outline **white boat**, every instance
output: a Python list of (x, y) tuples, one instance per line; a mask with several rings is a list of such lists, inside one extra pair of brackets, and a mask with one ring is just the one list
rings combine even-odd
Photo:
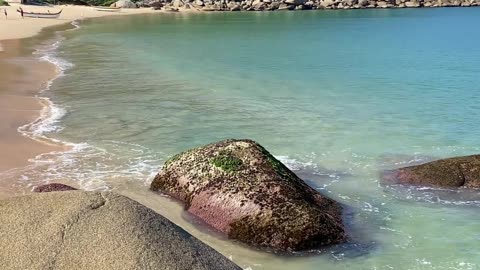
[(94, 7), (97, 11), (114, 12), (118, 12), (122, 9), (119, 7), (110, 7), (96, 6), (98, 7)]
[[(62, 12), (62, 10), (58, 11), (60, 12), (55, 13), (51, 13), (49, 12), (45, 13), (35, 12), (31, 12), (23, 11), (23, 17), (38, 18), (44, 18), (55, 19), (59, 17)], [(17, 11), (21, 16), (22, 12), (20, 9), (17, 9)]]

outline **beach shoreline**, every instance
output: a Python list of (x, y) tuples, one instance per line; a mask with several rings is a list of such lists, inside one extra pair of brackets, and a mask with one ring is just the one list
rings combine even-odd
[[(27, 75), (29, 83), (22, 82), (24, 88), (29, 88), (19, 95), (17, 90), (18, 86), (8, 82), (18, 83), (18, 77), (22, 77), (18, 72), (19, 68), (17, 64), (17, 73), (2, 71), (10, 69), (8, 61), (16, 57), (29, 56), (33, 62), (32, 49), (24, 56), (19, 47), (23, 45), (22, 40), (34, 37), (51, 28), (69, 25), (77, 21), (99, 17), (165, 13), (165, 11), (159, 11), (147, 8), (131, 9), (124, 9), (116, 13), (97, 11), (93, 7), (68, 5), (47, 7), (43, 6), (28, 6), (16, 4), (10, 6), (4, 7), (9, 14), (7, 21), (2, 17), (0, 21), (0, 69), (3, 73), (0, 77), (1, 82), (0, 89), (0, 111), (9, 113), (2, 113), (0, 129), (0, 146), (5, 149), (4, 153), (15, 153), (14, 157), (10, 154), (0, 154), (0, 173), (29, 164), (31, 159), (40, 154), (55, 151), (64, 151), (68, 149), (65, 145), (52, 144), (44, 140), (38, 141), (21, 134), (19, 128), (34, 122), (41, 121), (47, 109), (48, 102), (37, 97), (39, 93), (45, 89), (48, 84), (58, 76), (58, 71), (53, 63), (37, 59), (41, 68), (34, 68), (32, 62), (22, 66), (23, 70), (28, 64), (30, 69), (26, 73), (41, 70), (44, 74)], [(16, 9), (21, 6), (27, 11), (52, 11), (63, 10), (61, 17), (57, 20), (47, 19), (22, 18), (16, 13)], [(181, 13), (194, 13), (199, 11), (185, 9), (181, 9)]]
[[(13, 39), (20, 39), (32, 37), (38, 34), (43, 30), (49, 27), (64, 25), (69, 24), (75, 21), (80, 21), (86, 19), (110, 16), (120, 16), (138, 14), (145, 14), (162, 13), (162, 11), (158, 11), (146, 8), (132, 9), (122, 9), (121, 12), (104, 12), (95, 10), (93, 7), (85, 6), (68, 5), (48, 6), (32, 6), (28, 5), (10, 4), (12, 5), (1, 7), (6, 10), (8, 14), (8, 19), (4, 19), (3, 14), (0, 20), (0, 43)], [(25, 11), (36, 12), (52, 12), (62, 10), (61, 16), (57, 19), (48, 19), (28, 18), (22, 19), (16, 11), (21, 6)]]
[(0, 68), (1, 72), (0, 79), (2, 83), (0, 86), (0, 113), (0, 145), (4, 152), (0, 156), (0, 172), (26, 165), (29, 159), (47, 151), (52, 151), (61, 150), (60, 146), (36, 141), (21, 134), (19, 129), (23, 126), (41, 119), (43, 115), (48, 113), (48, 108), (46, 102), (36, 96), (47, 87), (49, 81), (55, 78), (56, 74), (55, 66), (50, 63), (34, 59), (34, 57), (23, 57), (22, 53), (21, 42), (10, 41), (4, 43), (5, 50), (0, 57)]
[[(151, 9), (131, 9), (116, 13), (108, 13), (97, 11), (91, 7), (79, 6), (62, 6), (48, 7), (26, 6), (14, 4), (7, 7), (8, 19), (2, 18), (0, 28), (0, 147), (3, 151), (0, 155), (0, 175), (29, 165), (36, 156), (43, 154), (58, 151), (67, 151), (69, 146), (61, 143), (39, 138), (28, 136), (28, 127), (44, 121), (51, 116), (53, 108), (51, 102), (47, 99), (39, 97), (40, 93), (46, 90), (53, 81), (60, 75), (61, 71), (55, 64), (40, 58), (34, 54), (36, 46), (44, 39), (41, 33), (50, 33), (50, 28), (66, 27), (76, 21), (98, 17), (153, 13), (160, 13)], [(64, 10), (59, 20), (27, 18), (23, 19), (14, 11), (21, 6), (26, 10), (36, 10), (41, 11), (52, 8)], [(6, 183), (4, 179), (0, 184), (0, 198), (14, 195), (14, 183)], [(39, 40), (30, 40), (39, 36)]]

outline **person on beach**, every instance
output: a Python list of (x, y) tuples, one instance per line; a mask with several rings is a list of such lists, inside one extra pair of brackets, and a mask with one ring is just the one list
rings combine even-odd
[(20, 8), (19, 8), (22, 19), (24, 18), (24, 12), (21, 6)]
[(4, 14), (6, 19), (8, 19), (8, 17), (6, 16), (8, 16), (6, 8), (4, 8)]

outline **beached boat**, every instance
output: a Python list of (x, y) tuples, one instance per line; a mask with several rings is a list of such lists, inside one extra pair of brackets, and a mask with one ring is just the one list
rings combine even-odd
[[(40, 18), (44, 18), (55, 19), (59, 17), (62, 12), (62, 10), (58, 11), (60, 12), (55, 13), (51, 13), (49, 12), (45, 13), (35, 12), (31, 12), (23, 11), (23, 17)], [(21, 16), (22, 11), (19, 9), (17, 9), (17, 11)]]
[(114, 12), (119, 12), (121, 9), (121, 7), (112, 7), (96, 6), (98, 7), (94, 7), (97, 11)]

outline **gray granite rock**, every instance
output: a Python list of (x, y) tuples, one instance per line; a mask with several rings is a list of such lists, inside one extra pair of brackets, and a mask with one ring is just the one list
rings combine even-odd
[(216, 269), (241, 269), (229, 260), (165, 218), (146, 207), (126, 197), (108, 192), (63, 191), (62, 192), (37, 193), (30, 195), (5, 199), (0, 201), (0, 238), (2, 245), (0, 252), (0, 261), (1, 269), (17, 270), (70, 269), (121, 269), (125, 270), (144, 269), (184, 270), (197, 269), (205, 270)]

